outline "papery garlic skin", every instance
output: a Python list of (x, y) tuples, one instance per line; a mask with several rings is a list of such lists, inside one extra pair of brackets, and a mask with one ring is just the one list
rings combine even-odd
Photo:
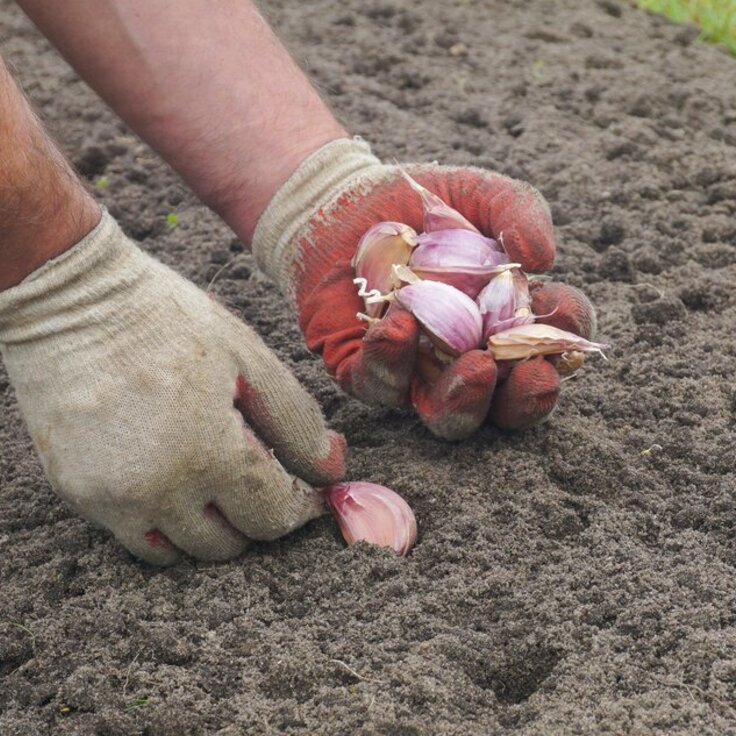
[(360, 295), (366, 299), (366, 312), (369, 317), (376, 317), (380, 315), (384, 307), (383, 303), (368, 303), (367, 298), (379, 292), (386, 293), (393, 287), (392, 278), (392, 265), (408, 265), (412, 250), (416, 243), (416, 233), (410, 226), (400, 223), (387, 221), (378, 223), (370, 228), (360, 240), (355, 254), (351, 262), (356, 274), (356, 281), (360, 286)]
[(377, 484), (365, 482), (353, 482), (331, 486), (320, 491), (337, 522), (343, 536), (348, 545), (363, 541), (383, 547), (392, 548), (397, 554), (406, 555), (415, 544), (417, 533), (417, 528), (415, 516), (408, 504), (395, 491)]
[(564, 378), (568, 378), (581, 368), (585, 360), (585, 354), (580, 351), (570, 351), (564, 353), (556, 359), (553, 359), (553, 363), (560, 376)]
[(444, 352), (456, 357), (465, 352), (479, 347), (482, 341), (482, 319), (477, 306), (473, 300), (461, 291), (441, 282), (426, 280), (405, 286), (394, 293), (391, 308), (401, 307), (412, 313), (419, 322), (432, 342)]
[(562, 354), (568, 352), (597, 352), (603, 355), (602, 350), (609, 346), (605, 344), (591, 342), (573, 333), (567, 332), (547, 324), (535, 323), (516, 327), (491, 335), (488, 340), (488, 348), (496, 360), (523, 360), (538, 355), (545, 355)]
[(531, 307), (532, 301), (529, 286), (529, 282), (528, 278), (521, 268), (513, 270), (515, 294), (515, 316), (527, 316), (533, 313)]
[(402, 174), (409, 184), (421, 197), (423, 209), (423, 231), (429, 233), (441, 230), (456, 229), (478, 232), (477, 228), (456, 210), (448, 205), (437, 195), (429, 191), (401, 169)]

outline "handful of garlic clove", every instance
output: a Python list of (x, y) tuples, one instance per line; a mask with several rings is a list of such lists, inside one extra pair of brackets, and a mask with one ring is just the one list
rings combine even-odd
[(418, 234), (405, 223), (385, 222), (372, 226), (361, 239), (352, 262), (356, 276), (354, 280), (365, 303), (365, 311), (357, 317), (369, 322), (378, 321), (395, 309), (403, 309), (412, 313), (421, 325), (423, 334), (420, 340), (418, 368), (426, 378), (436, 377), (446, 365), (463, 353), (478, 348), (487, 348), (497, 361), (522, 361), (538, 355), (559, 356), (552, 360), (562, 375), (569, 375), (582, 365), (585, 352), (600, 352), (608, 345), (592, 342), (572, 333), (536, 321), (537, 317), (532, 311), (528, 280), (519, 263), (512, 263), (503, 247), (502, 237), (496, 240), (484, 236), (462, 215), (404, 173), (409, 183), (422, 199), (424, 232)]

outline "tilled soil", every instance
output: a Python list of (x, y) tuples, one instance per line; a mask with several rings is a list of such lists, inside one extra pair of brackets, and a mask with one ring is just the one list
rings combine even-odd
[[(736, 360), (736, 59), (696, 40), (697, 33), (613, 0), (455, 1), (275, 0), (265, 3), (268, 16), (351, 130), (372, 141), (379, 156), (490, 167), (537, 184), (552, 206), (560, 248), (554, 276), (586, 290), (599, 310), (600, 338), (613, 344), (606, 361), (594, 360), (566, 387), (558, 410), (547, 424), (523, 434), (505, 434), (489, 427), (461, 445), (438, 442), (409, 414), (367, 408), (340, 393), (306, 349), (283, 300), (227, 229), (186, 191), (173, 173), (105, 108), (7, 0), (0, 0), (0, 49), (75, 164), (98, 195), (142, 246), (204, 287), (216, 276), (215, 291), (257, 329), (319, 399), (333, 427), (346, 435), (351, 447), (349, 476), (389, 484), (410, 500), (420, 523), (419, 543), (408, 560), (362, 545), (347, 550), (326, 516), (276, 544), (259, 545), (231, 564), (187, 563), (162, 571), (138, 564), (103, 531), (89, 527), (52, 494), (38, 464), (4, 372), (0, 374), (0, 735), (79, 734), (121, 735), (246, 734), (437, 736), (473, 734), (736, 734), (736, 390), (732, 379)], [(178, 214), (178, 227), (167, 226), (166, 214)]]

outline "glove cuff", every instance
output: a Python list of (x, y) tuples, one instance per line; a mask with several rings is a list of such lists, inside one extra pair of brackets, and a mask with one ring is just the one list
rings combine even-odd
[[(75, 329), (85, 312), (88, 319), (90, 308), (103, 303), (102, 297), (135, 282), (143, 265), (134, 266), (139, 249), (124, 235), (114, 218), (103, 207), (101, 220), (93, 230), (74, 246), (55, 258), (48, 261), (15, 286), (0, 292), (0, 344), (4, 347), (16, 344), (28, 343), (47, 336)], [(95, 319), (100, 322), (116, 316), (99, 307)]]
[(369, 145), (359, 137), (332, 141), (316, 151), (303, 162), (277, 192), (258, 221), (252, 241), (252, 249), (260, 269), (278, 284), (283, 293), (291, 291), (290, 273), (295, 257), (296, 235), (323, 204), (330, 201), (346, 188), (349, 181), (362, 175), (367, 168), (381, 165), (380, 160), (372, 154)]

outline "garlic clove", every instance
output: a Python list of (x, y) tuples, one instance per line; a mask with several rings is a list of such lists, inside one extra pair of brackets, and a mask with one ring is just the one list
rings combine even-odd
[(516, 327), (491, 335), (488, 339), (488, 347), (496, 360), (523, 360), (538, 355), (550, 355), (576, 351), (581, 352), (597, 352), (603, 356), (602, 350), (608, 347), (607, 344), (591, 342), (573, 333), (567, 332), (546, 324), (535, 323)]
[(498, 265), (508, 263), (509, 259), (507, 255), (500, 247), (497, 241), (477, 233), (459, 229), (448, 229), (430, 232), (424, 232), (416, 237), (417, 246), (411, 253), (411, 263), (431, 267), (476, 266)]
[(322, 490), (322, 494), (336, 521), (347, 544), (351, 545), (359, 541), (363, 541), (383, 547), (391, 548), (398, 554), (406, 556), (416, 541), (417, 530), (416, 519), (410, 507), (395, 491), (377, 484), (365, 482), (353, 482), (334, 485)]
[(392, 287), (392, 268), (393, 264), (404, 265), (408, 264), (412, 250), (416, 242), (416, 232), (410, 227), (402, 223), (390, 222), (380, 222), (369, 229), (360, 240), (352, 262), (356, 275), (356, 283), (360, 284), (359, 294), (366, 299), (366, 312), (369, 317), (378, 317), (384, 306), (382, 302), (368, 303), (368, 297), (389, 291)]
[(506, 266), (487, 266), (447, 268), (432, 268), (413, 266), (415, 274), (425, 280), (438, 281), (449, 285), (462, 292), (473, 300), (493, 276), (501, 272)]
[(499, 332), (499, 323), (503, 323), (514, 317), (516, 305), (516, 292), (514, 284), (514, 274), (508, 270), (492, 278), (479, 294), (476, 300), (483, 320), (483, 335), (485, 339), (495, 332)]
[(474, 301), (461, 291), (447, 284), (437, 281), (423, 280), (406, 286), (393, 293), (394, 301), (391, 308), (400, 307), (412, 313), (417, 319), (432, 342), (443, 352), (456, 356), (478, 347), (482, 341), (482, 321), (480, 313)]
[(444, 230), (420, 235), (416, 238), (418, 244), (411, 254), (410, 265), (413, 271), (422, 278), (447, 283), (474, 298), (493, 275), (503, 268), (508, 268), (508, 256), (497, 248), (497, 242), (477, 233), (461, 230)]
[(409, 184), (420, 196), (422, 200), (423, 210), (424, 232), (431, 232), (450, 229), (457, 229), (478, 232), (477, 228), (456, 210), (448, 205), (437, 195), (429, 191), (400, 168), (402, 174)]
[(514, 267), (495, 276), (479, 294), (476, 300), (483, 319), (483, 339), (486, 340), (493, 334), (516, 327), (534, 323), (535, 317), (529, 306), (529, 295), (526, 286), (526, 277), (519, 268)]
[(404, 265), (394, 265), (392, 268), (392, 283), (395, 288), (400, 288), (404, 284), (412, 284), (422, 280), (412, 269)]

